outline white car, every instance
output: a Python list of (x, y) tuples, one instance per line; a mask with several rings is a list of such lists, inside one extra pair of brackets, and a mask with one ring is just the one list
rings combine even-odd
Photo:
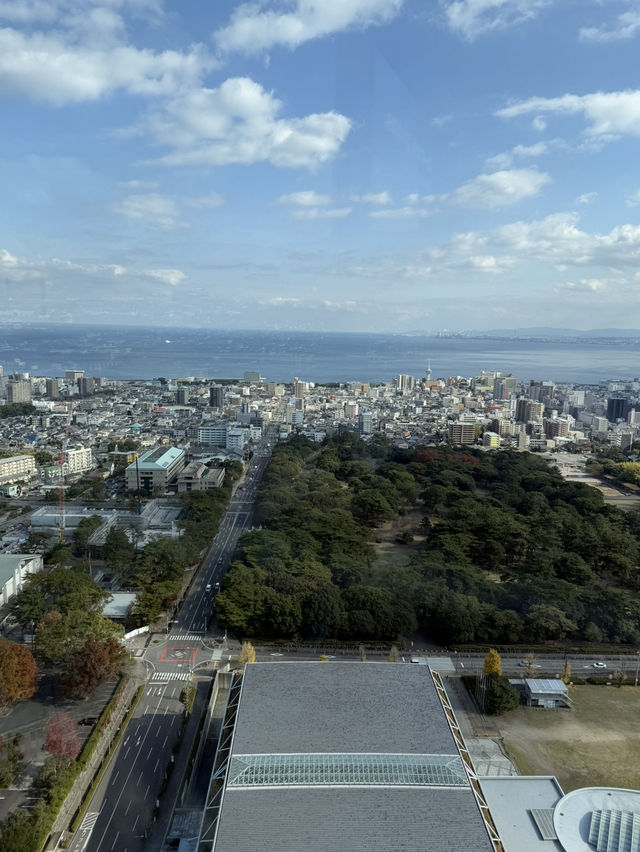
[(594, 662), (593, 664), (593, 668), (602, 669), (606, 669), (607, 667), (606, 663), (602, 662)]
[(212, 587), (210, 583), (208, 583), (205, 588), (205, 592), (207, 593), (211, 592)]

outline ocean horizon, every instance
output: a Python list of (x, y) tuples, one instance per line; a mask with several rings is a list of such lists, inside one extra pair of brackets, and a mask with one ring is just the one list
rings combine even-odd
[(86, 375), (117, 379), (150, 379), (160, 377), (241, 378), (245, 371), (255, 371), (271, 381), (288, 382), (295, 377), (312, 382), (385, 382), (402, 373), (423, 377), (429, 361), (433, 377), (472, 376), (488, 370), (510, 373), (522, 381), (545, 379), (561, 383), (596, 384), (604, 380), (628, 380), (640, 375), (640, 342), (634, 340), (610, 342), (567, 339), (532, 339), (422, 335), (418, 334), (234, 330), (24, 323), (0, 326), (0, 362), (5, 374), (24, 371), (34, 376), (63, 376), (66, 370), (83, 369)]

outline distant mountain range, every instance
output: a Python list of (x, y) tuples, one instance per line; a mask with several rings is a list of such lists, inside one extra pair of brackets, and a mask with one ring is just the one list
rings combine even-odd
[(523, 339), (547, 339), (604, 340), (640, 339), (640, 329), (625, 329), (613, 328), (582, 330), (567, 328), (539, 327), (531, 327), (528, 328), (450, 331), (438, 332), (436, 336), (455, 337)]

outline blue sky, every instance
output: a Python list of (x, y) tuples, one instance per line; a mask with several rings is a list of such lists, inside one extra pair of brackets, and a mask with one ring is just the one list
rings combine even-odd
[(268, 0), (246, 4), (223, 0), (0, 0), (0, 290), (3, 322), (38, 320), (197, 327), (393, 331), (561, 326), (583, 328), (640, 327), (640, 0)]

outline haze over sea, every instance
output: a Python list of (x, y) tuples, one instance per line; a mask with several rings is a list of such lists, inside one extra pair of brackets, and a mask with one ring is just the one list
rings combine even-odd
[(432, 337), (417, 335), (322, 333), (286, 331), (236, 331), (209, 329), (153, 328), (36, 324), (0, 327), (0, 362), (6, 375), (11, 372), (28, 372), (32, 375), (62, 376), (67, 369), (83, 369), (87, 375), (111, 378), (198, 377), (241, 377), (245, 371), (258, 371), (270, 381), (290, 381), (294, 376), (317, 382), (358, 380), (374, 382), (388, 380), (401, 372), (421, 377), (430, 358), (433, 378), (454, 375), (469, 376), (493, 370), (514, 374), (519, 380), (550, 379), (559, 382), (594, 384), (604, 379), (629, 379), (640, 375), (640, 344), (636, 339), (617, 343), (555, 340), (467, 337)]

